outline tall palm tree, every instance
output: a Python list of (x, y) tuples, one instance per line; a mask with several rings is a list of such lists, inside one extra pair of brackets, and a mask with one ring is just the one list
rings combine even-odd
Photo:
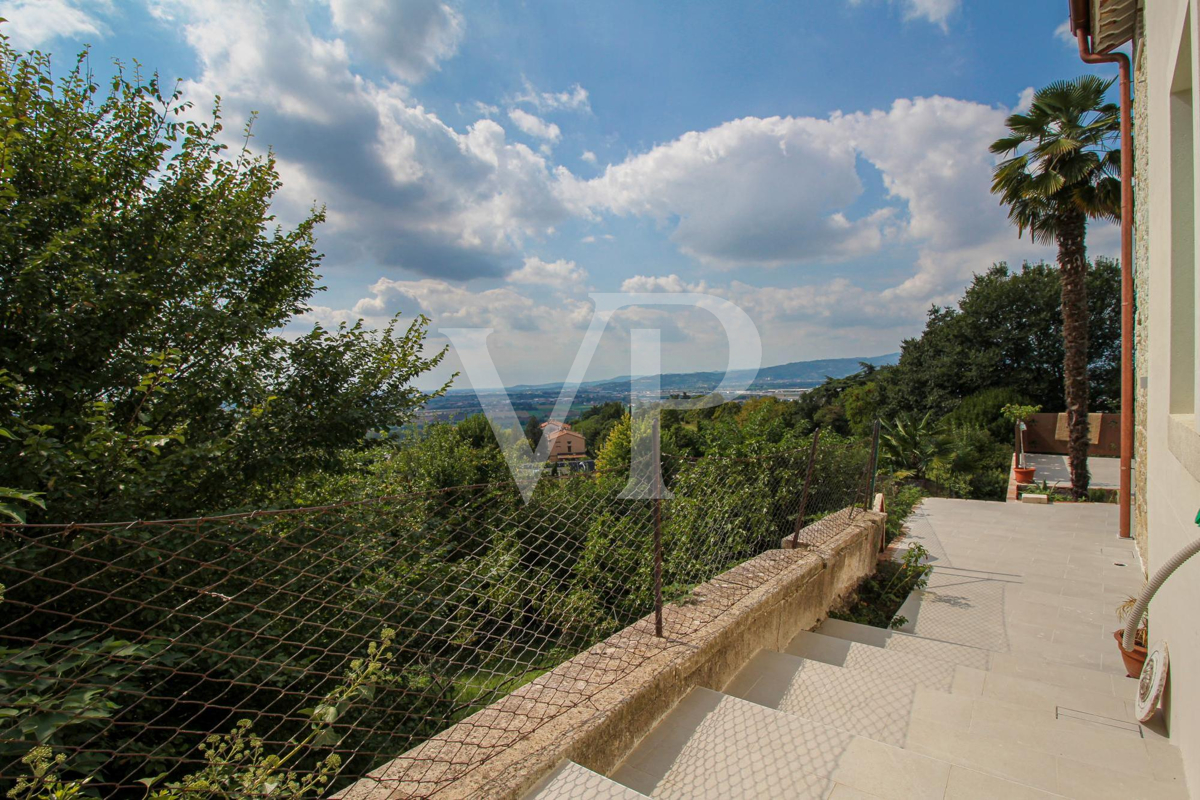
[(1011, 134), (992, 143), (991, 153), (1008, 157), (994, 169), (992, 192), (999, 195), (1020, 235), (1028, 230), (1034, 242), (1057, 244), (1060, 271), (1064, 348), (1064, 392), (1069, 425), (1068, 449), (1073, 493), (1077, 498), (1086, 496), (1089, 479), (1087, 456), (1089, 435), (1087, 416), (1089, 400), (1088, 365), (1086, 226), (1088, 219), (1120, 220), (1119, 107), (1103, 100), (1112, 82), (1090, 75), (1056, 82), (1037, 91), (1028, 112), (1011, 115), (1006, 122)]

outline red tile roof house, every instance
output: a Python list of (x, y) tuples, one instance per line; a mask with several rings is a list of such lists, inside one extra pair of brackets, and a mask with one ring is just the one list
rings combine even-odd
[(548, 460), (552, 463), (561, 460), (577, 460), (586, 458), (586, 441), (582, 435), (572, 430), (569, 424), (559, 422), (551, 420), (540, 425), (550, 442), (550, 449)]

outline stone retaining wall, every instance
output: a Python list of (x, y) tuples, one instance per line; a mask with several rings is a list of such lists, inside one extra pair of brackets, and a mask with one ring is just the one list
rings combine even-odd
[(609, 772), (694, 686), (720, 690), (756, 652), (764, 648), (782, 650), (798, 631), (811, 629), (865, 577), (873, 573), (884, 536), (886, 515), (878, 511), (859, 511), (844, 531), (798, 550), (771, 550), (696, 588), (687, 600), (664, 607), (664, 638), (655, 638), (653, 616), (646, 617), (404, 754), (338, 795), (351, 800), (389, 800), (409, 797), (518, 799), (565, 758), (599, 772)]

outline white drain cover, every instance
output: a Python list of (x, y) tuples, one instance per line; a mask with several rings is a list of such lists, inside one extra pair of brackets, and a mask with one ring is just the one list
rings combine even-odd
[(1149, 651), (1140, 676), (1136, 701), (1136, 711), (1139, 721), (1148, 722), (1157, 711), (1164, 688), (1169, 665), (1167, 645), (1164, 641), (1158, 641)]

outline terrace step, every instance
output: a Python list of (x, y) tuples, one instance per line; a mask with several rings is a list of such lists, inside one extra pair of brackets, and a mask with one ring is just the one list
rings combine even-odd
[(1084, 792), (1086, 777), (1092, 769), (1103, 772), (1119, 785), (1139, 778), (1162, 791), (1149, 796), (1173, 796), (1183, 781), (1179, 750), (1155, 738), (1145, 738), (1137, 725), (1083, 715), (1073, 715), (1046, 707), (1035, 709), (970, 695), (954, 694), (889, 681), (867, 673), (771, 652), (759, 652), (731, 682), (726, 693), (839, 729), (1046, 792)]
[(530, 794), (526, 795), (526, 800), (645, 800), (645, 796), (623, 785), (590, 770), (574, 762), (567, 761), (539, 784)]
[(794, 637), (785, 649), (785, 653), (863, 672), (880, 679), (920, 686), (947, 692), (953, 691), (957, 683), (973, 687), (982, 684), (984, 671), (912, 653), (900, 652), (814, 632), (802, 631)]
[(905, 744), (909, 722), (920, 686), (880, 677), (865, 671), (847, 669), (819, 661), (771, 651), (759, 651), (723, 690), (726, 694), (808, 719), (814, 722), (829, 725), (888, 744), (901, 747)]
[(943, 798), (952, 767), (949, 763), (877, 742), (865, 737), (710, 690), (698, 688), (689, 693), (635, 749), (612, 775), (613, 779), (654, 798), (689, 800), (744, 798), (845, 798), (866, 796), (888, 800)]
[[(1099, 691), (1074, 685), (1055, 685), (1003, 672), (980, 670), (909, 653), (898, 652), (811, 632), (800, 632), (785, 649), (787, 653), (867, 673), (879, 679), (910, 683), (943, 692), (976, 696), (1033, 709), (1054, 711), (1059, 708), (1136, 725), (1132, 704), (1122, 690)], [(1049, 665), (1050, 670), (1060, 665)]]
[(928, 638), (906, 633), (831, 618), (824, 621), (816, 631), (821, 634), (899, 652), (923, 656), (981, 670), (990, 669), (992, 652), (980, 648)]
[(1126, 700), (1133, 700), (1138, 681), (1107, 672), (1052, 661), (1030, 654), (997, 652), (899, 631), (879, 628), (836, 619), (827, 619), (815, 632), (825, 635), (882, 648), (887, 650), (923, 656), (960, 665), (1029, 679), (1058, 686), (1083, 688), (1104, 693), (1109, 693)]

